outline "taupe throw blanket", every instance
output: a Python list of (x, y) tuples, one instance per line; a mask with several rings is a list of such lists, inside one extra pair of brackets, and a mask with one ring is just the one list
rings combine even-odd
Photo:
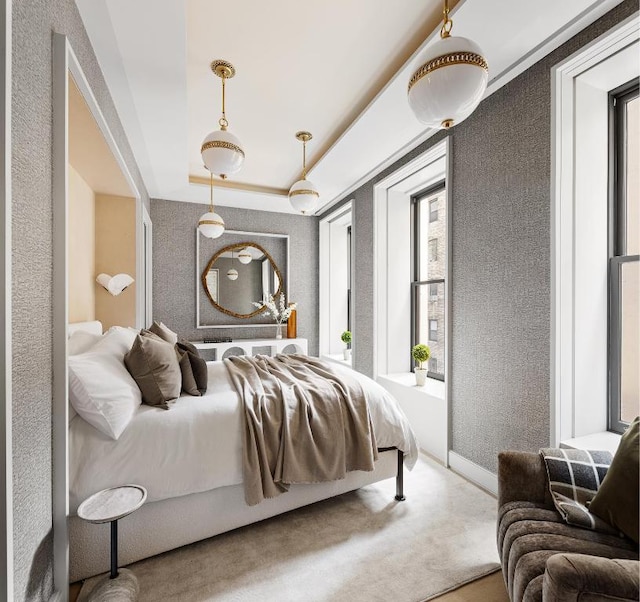
[(253, 506), (266, 498), (276, 497), (289, 489), (290, 484), (323, 482), (344, 478), (347, 472), (355, 470), (372, 471), (377, 457), (377, 449), (368, 407), (362, 387), (355, 378), (339, 376), (324, 362), (307, 356), (282, 354), (274, 357), (264, 356), (249, 357), (240, 356), (224, 359), (231, 378), (244, 404), (243, 455), (243, 471), (246, 503)]

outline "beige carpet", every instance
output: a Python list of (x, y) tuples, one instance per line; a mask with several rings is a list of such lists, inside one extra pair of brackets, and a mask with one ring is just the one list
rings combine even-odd
[[(246, 527), (130, 565), (139, 582), (139, 602), (170, 600), (190, 602), (218, 601), (229, 602), (259, 601), (264, 602), (378, 601), (411, 602), (424, 601), (498, 569), (498, 561), (495, 540), (496, 500), (458, 476), (422, 455), (413, 471), (405, 475), (405, 502), (394, 501), (395, 483), (392, 479)], [(98, 577), (85, 582), (79, 600), (85, 600)]]

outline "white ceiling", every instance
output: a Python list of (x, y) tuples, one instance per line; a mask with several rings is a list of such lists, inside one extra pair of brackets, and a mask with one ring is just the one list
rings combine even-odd
[[(217, 126), (221, 103), (221, 81), (210, 72), (211, 59), (222, 58), (234, 63), (238, 74), (227, 84), (227, 112), (233, 132), (241, 138), (246, 150), (245, 164), (234, 179), (253, 184), (287, 189), (300, 177), (302, 147), (294, 136), (296, 131), (308, 130), (315, 136), (308, 146), (308, 162), (311, 166), (335, 141), (436, 26), (440, 18), (441, 0), (394, 0), (394, 10), (389, 10), (389, 0), (326, 0), (314, 2), (295, 0), (275, 0), (252, 3), (249, 19), (246, 2), (225, 5), (209, 0), (188, 0), (187, 5), (187, 88), (190, 174), (209, 176), (202, 166), (199, 149), (203, 138)], [(222, 13), (225, 26), (216, 26)]]
[[(318, 185), (325, 208), (432, 134), (416, 121), (406, 104), (406, 85), (417, 62), (417, 55), (438, 36), (441, 0), (273, 0), (266, 2), (203, 0), (76, 0), (151, 197), (208, 203), (208, 186), (196, 178), (205, 175), (198, 156), (201, 139), (216, 126), (220, 110), (220, 81), (208, 70), (211, 59), (229, 59), (237, 68), (237, 76), (227, 83), (227, 112), (231, 130), (242, 140), (247, 160), (230, 187), (216, 190), (216, 204), (292, 213), (285, 192), (299, 176), (302, 146), (294, 138), (295, 131), (306, 128), (315, 135), (308, 148), (309, 177)], [(453, 11), (454, 34), (472, 38), (481, 46), (490, 66), (490, 94), (622, 0), (512, 0), (461, 0)]]

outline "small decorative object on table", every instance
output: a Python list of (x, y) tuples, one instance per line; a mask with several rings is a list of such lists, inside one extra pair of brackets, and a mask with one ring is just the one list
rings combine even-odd
[(430, 349), (427, 345), (421, 344), (413, 346), (411, 353), (414, 360), (418, 363), (418, 367), (415, 368), (416, 382), (417, 386), (425, 386), (427, 374), (427, 369), (423, 367), (423, 363), (429, 360), (431, 353)]
[(291, 313), (287, 321), (287, 338), (297, 338), (297, 315), (296, 304), (292, 303), (289, 303), (290, 308), (293, 304), (294, 308)]
[(346, 344), (346, 348), (343, 351), (343, 357), (345, 361), (350, 361), (351, 351), (352, 333), (348, 330), (341, 333), (341, 338), (342, 342)]
[(78, 517), (88, 522), (95, 523), (111, 522), (111, 567), (110, 574), (98, 583), (89, 594), (89, 600), (102, 601), (122, 601), (137, 600), (138, 592), (138, 583), (134, 574), (126, 569), (118, 570), (118, 520), (132, 513), (143, 505), (147, 496), (146, 488), (138, 485), (124, 485), (103, 490), (89, 497), (78, 508)]
[(261, 302), (252, 302), (253, 305), (259, 308), (263, 308), (263, 313), (271, 314), (276, 322), (276, 339), (282, 339), (282, 324), (289, 319), (291, 312), (296, 309), (296, 304), (292, 303), (287, 307), (285, 307), (285, 296), (282, 292), (279, 297), (278, 307), (273, 295), (269, 295), (268, 299)]

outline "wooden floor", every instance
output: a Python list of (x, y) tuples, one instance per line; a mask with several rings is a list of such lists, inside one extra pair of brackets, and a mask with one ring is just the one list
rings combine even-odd
[[(445, 594), (434, 599), (435, 602), (509, 602), (509, 598), (506, 591), (502, 577), (502, 573), (499, 571), (490, 575), (477, 580)], [(82, 583), (75, 583), (70, 586), (70, 602), (75, 602), (79, 594)]]

